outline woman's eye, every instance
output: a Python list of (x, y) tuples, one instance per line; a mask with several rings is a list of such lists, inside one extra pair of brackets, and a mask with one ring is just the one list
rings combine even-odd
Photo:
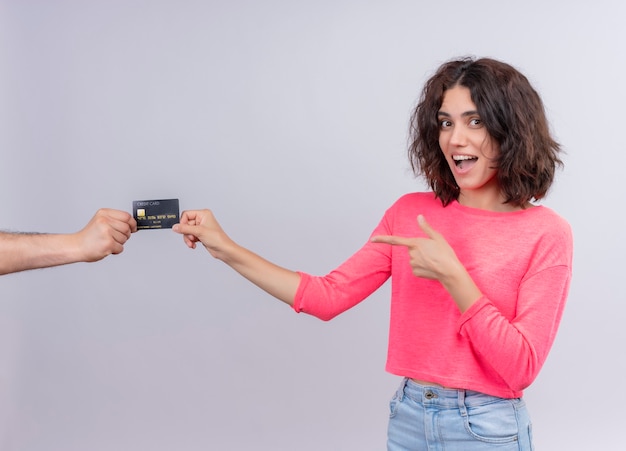
[(477, 118), (474, 118), (470, 120), (470, 125), (478, 127), (478, 126), (482, 126), (482, 122), (481, 119)]
[(446, 119), (442, 119), (441, 121), (440, 119), (440, 126), (442, 129), (450, 127), (452, 124), (450, 120)]

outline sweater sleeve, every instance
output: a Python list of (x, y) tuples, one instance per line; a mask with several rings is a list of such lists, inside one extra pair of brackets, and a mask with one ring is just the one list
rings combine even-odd
[[(527, 276), (521, 283), (518, 294), (517, 310), (513, 319), (507, 319), (498, 309), (491, 300), (483, 296), (459, 318), (459, 330), (461, 335), (469, 340), (473, 349), (492, 367), (512, 390), (521, 391), (530, 385), (538, 374), (554, 341), (567, 299), (571, 277), (571, 264), (560, 264), (546, 267)], [(567, 260), (567, 255), (571, 255), (571, 246), (569, 250), (565, 248), (561, 253)]]
[[(391, 261), (390, 246), (384, 246), (376, 243), (368, 242), (345, 262), (325, 276), (321, 277), (299, 272), (301, 276), (301, 281), (295, 296), (293, 307), (296, 312), (305, 312), (326, 321), (331, 319), (359, 303), (375, 291), (391, 276)], [(372, 235), (388, 233), (385, 217), (381, 222)]]

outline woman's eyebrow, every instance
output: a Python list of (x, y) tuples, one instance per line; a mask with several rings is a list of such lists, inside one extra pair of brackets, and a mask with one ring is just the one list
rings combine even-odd
[[(479, 113), (475, 110), (470, 110), (461, 114), (461, 117), (465, 117), (478, 114)], [(450, 117), (452, 116), (448, 113), (440, 110), (439, 112), (438, 110), (438, 116), (441, 116)]]

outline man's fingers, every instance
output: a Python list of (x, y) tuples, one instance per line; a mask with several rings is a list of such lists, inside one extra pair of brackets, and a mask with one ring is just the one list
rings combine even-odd
[(116, 255), (122, 253), (124, 249), (123, 243), (126, 241), (122, 242), (115, 240), (115, 242), (111, 245), (110, 249), (111, 253), (112, 254)]
[(112, 209), (103, 208), (98, 210), (90, 222), (94, 224), (107, 224), (115, 230), (125, 234), (130, 238), (130, 234), (137, 230), (137, 224), (134, 218), (128, 212)]
[(131, 216), (129, 223), (130, 227), (131, 233), (133, 233), (137, 232), (137, 223), (135, 219)]
[(115, 242), (120, 244), (121, 245), (125, 244), (129, 238), (130, 234), (130, 232), (128, 232), (120, 231), (115, 229), (111, 232), (111, 236)]
[[(114, 219), (110, 218), (108, 222), (111, 227), (116, 231), (125, 235), (128, 240), (133, 232), (133, 224), (129, 222)], [(135, 232), (136, 230), (136, 221), (134, 224)], [(134, 218), (133, 221), (134, 223)]]
[(106, 208), (101, 208), (96, 212), (95, 216), (101, 216), (110, 217), (123, 222), (128, 222), (132, 216), (129, 212), (114, 209)]
[(405, 237), (389, 236), (373, 236), (370, 242), (387, 244), (395, 246), (400, 246), (411, 247), (414, 243), (414, 239)]

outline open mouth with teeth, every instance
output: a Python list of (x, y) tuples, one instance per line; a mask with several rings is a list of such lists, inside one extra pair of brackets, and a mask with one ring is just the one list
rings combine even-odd
[(478, 158), (474, 156), (464, 155), (455, 155), (452, 157), (456, 166), (460, 169), (467, 168), (475, 163), (478, 159)]

